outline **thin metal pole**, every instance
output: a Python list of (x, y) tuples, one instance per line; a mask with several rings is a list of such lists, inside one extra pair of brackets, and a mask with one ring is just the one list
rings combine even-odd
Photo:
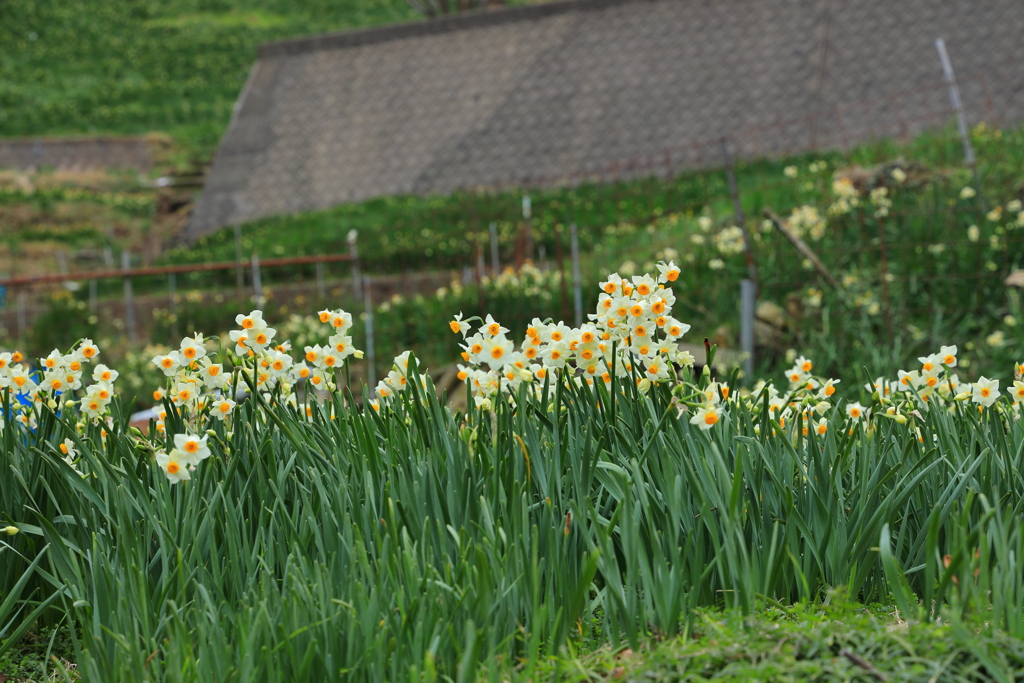
[(318, 302), (322, 305), (326, 299), (325, 281), (324, 266), (323, 262), (317, 262), (315, 267), (316, 279), (316, 289), (318, 298)]
[(376, 386), (377, 382), (376, 377), (374, 335), (373, 328), (373, 310), (369, 277), (364, 276), (362, 285), (363, 299), (365, 315), (366, 347), (367, 371), (368, 383), (371, 390)]
[(534, 251), (534, 246), (532, 224), (532, 205), (530, 195), (524, 195), (522, 199), (522, 212), (525, 223), (526, 236), (525, 251), (524, 259), (533, 261)]
[(360, 274), (359, 261), (359, 256), (357, 244), (358, 232), (353, 228), (347, 235), (347, 239), (351, 261), (351, 271), (353, 283), (353, 297), (356, 304), (363, 298), (362, 289), (362, 278)]
[(727, 137), (721, 137), (722, 152), (725, 162), (728, 183), (734, 206), (734, 217), (737, 224), (741, 229), (744, 242), (744, 248), (749, 277), (756, 286), (758, 279), (757, 269), (753, 259), (751, 240), (746, 224), (734, 171), (732, 158), (729, 152)]
[(938, 38), (935, 43), (941, 62), (946, 82), (949, 88), (951, 102), (956, 114), (959, 133), (962, 141), (966, 164), (973, 168), (976, 161), (973, 147), (971, 143), (965, 115), (958, 87), (952, 65), (946, 49), (944, 39)]
[(499, 273), (500, 265), (499, 247), (498, 240), (497, 225), (495, 221), (492, 221), (489, 225), (490, 247), (491, 254), (492, 276), (497, 277)]
[(263, 291), (261, 277), (259, 257), (257, 253), (253, 253), (251, 257), (251, 264), (253, 284), (254, 293), (256, 305), (261, 306), (263, 305)]
[[(569, 316), (566, 276), (564, 265), (563, 249), (561, 243), (562, 229), (560, 225), (556, 225), (553, 230), (553, 234), (555, 241), (555, 248), (557, 265), (559, 274), (560, 288), (560, 297), (561, 309), (560, 313), (563, 319)], [(547, 271), (546, 260), (541, 262), (544, 264), (543, 270)], [(543, 245), (541, 245), (541, 253), (544, 253)]]
[(580, 260), (577, 225), (572, 222), (570, 226), (571, 242), (571, 251), (574, 303), (575, 327), (581, 327), (583, 320), (580, 267)]
[[(125, 306), (125, 318), (129, 339), (133, 343), (137, 340), (135, 313), (132, 284), (131, 277), (126, 275), (123, 279)], [(130, 271), (131, 267), (130, 253), (126, 250), (122, 250), (121, 255), (121, 260), (122, 270), (126, 271)]]
[(753, 380), (753, 366), (755, 346), (755, 315), (756, 285), (751, 279), (742, 279), (740, 296), (741, 302), (741, 349), (744, 355), (743, 366), (745, 380), (749, 382)]

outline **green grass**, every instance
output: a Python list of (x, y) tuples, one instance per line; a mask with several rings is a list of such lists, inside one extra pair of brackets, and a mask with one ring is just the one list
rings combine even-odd
[(744, 617), (712, 611), (700, 611), (689, 638), (666, 641), (642, 649), (613, 652), (603, 648), (594, 654), (553, 666), (559, 681), (578, 683), (608, 680), (651, 683), (677, 683), (683, 681), (878, 681), (990, 681), (1000, 677), (1012, 680), (1024, 671), (1024, 640), (1003, 634), (985, 634), (970, 626), (902, 621), (892, 608), (876, 605), (866, 608), (845, 601), (841, 595), (832, 595), (822, 604), (770, 607), (757, 616)]
[[(802, 438), (792, 420), (783, 436), (756, 404), (738, 404), (712, 431), (702, 432), (677, 415), (674, 397), (688, 392), (661, 385), (642, 395), (628, 382), (618, 397), (553, 382), (544, 398), (522, 393), (490, 414), (453, 415), (414, 383), (393, 408), (356, 413), (331, 396), (335, 420), (314, 406), (310, 421), (284, 403), (245, 402), (231, 424), (169, 416), (168, 431), (212, 429), (212, 455), (184, 485), (170, 486), (151, 460), (163, 437), (136, 438), (117, 409), (104, 442), (94, 424), (77, 436), (72, 424), (40, 407), (36, 432), (5, 428), (0, 514), (21, 532), (0, 541), (0, 630), (8, 638), (21, 626), (71, 625), (75, 661), (87, 680), (491, 680), (533, 680), (550, 666), (548, 656), (608, 647), (638, 649), (651, 639), (710, 632), (702, 607), (747, 614), (796, 603), (814, 604), (836, 586), (861, 603), (895, 603), (905, 620), (950, 624), (953, 649), (968, 649), (996, 680), (1012, 652), (968, 648), (974, 640), (1024, 636), (1024, 582), (1017, 559), (1024, 550), (1023, 504), (1024, 430), (1004, 402), (980, 415), (968, 404), (927, 410), (906, 426), (876, 415), (871, 431), (834, 429)], [(53, 444), (71, 437), (81, 450), (84, 480), (64, 465)], [(901, 645), (877, 633), (870, 654)], [(842, 424), (840, 405), (829, 418)], [(955, 667), (971, 666), (961, 653)]]
[(165, 131), (200, 158), (209, 158), (220, 138), (260, 43), (289, 37), (415, 19), (417, 15), (404, 0), (320, 0), (298, 3), (285, 0), (188, 0), (171, 4), (142, 0), (107, 3), (96, 0), (48, 1), (29, 3), (5, 3), (0, 10), (0, 42), (6, 47), (0, 59), (0, 136), (112, 133), (131, 134)]

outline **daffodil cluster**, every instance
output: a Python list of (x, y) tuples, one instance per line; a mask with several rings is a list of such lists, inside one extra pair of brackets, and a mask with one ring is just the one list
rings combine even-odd
[(329, 326), (333, 332), (326, 345), (311, 345), (304, 348), (305, 360), (296, 364), (292, 374), (292, 381), (307, 380), (315, 389), (329, 391), (335, 388), (334, 372), (342, 368), (346, 359), (352, 357), (359, 359), (363, 357), (363, 352), (354, 346), (349, 332), (352, 326), (352, 317), (350, 313), (339, 310), (323, 310), (318, 313), (320, 322)]
[(516, 392), (524, 383), (538, 390), (550, 371), (569, 367), (573, 372), (567, 375), (579, 384), (611, 383), (613, 376), (634, 381), (644, 390), (652, 384), (669, 380), (675, 365), (691, 366), (694, 358), (678, 349), (678, 341), (691, 326), (672, 318), (671, 311), (676, 299), (668, 284), (679, 278), (679, 269), (672, 261), (658, 263), (658, 276), (640, 275), (627, 278), (613, 273), (600, 283), (601, 292), (596, 311), (588, 316), (590, 322), (576, 328), (534, 318), (518, 346), (508, 336), (509, 330), (488, 315), (473, 335), (469, 322), (459, 314), (449, 324), (452, 331), (463, 336), (462, 355), (465, 365), (458, 365), (459, 378), (467, 382), (477, 405), (486, 409), (499, 391)]
[[(795, 359), (794, 364), (786, 373), (789, 388), (784, 395), (772, 384), (760, 382), (754, 386), (748, 399), (753, 401), (751, 408), (756, 414), (766, 410), (769, 418), (775, 421), (785, 430), (793, 429), (795, 434), (796, 424), (800, 425), (800, 434), (806, 436), (813, 431), (820, 436), (826, 435), (830, 427), (829, 415), (834, 415), (834, 395), (840, 380), (822, 377), (814, 373), (814, 364), (811, 359), (801, 356)], [(868, 410), (857, 402), (846, 405), (846, 422), (843, 426), (850, 433), (868, 417)]]
[(81, 398), (77, 401), (82, 415), (91, 420), (98, 421), (107, 416), (109, 405), (114, 395), (114, 384), (119, 372), (99, 363), (89, 372), (89, 366), (100, 354), (100, 348), (89, 339), (83, 339), (67, 355), (55, 349), (40, 362), (40, 371), (34, 373), (21, 363), (23, 356), (17, 352), (0, 354), (0, 387), (10, 387), (15, 396), (19, 397), (18, 406), (23, 409), (18, 418), (22, 423), (32, 426), (30, 417), (24, 409), (31, 405), (45, 401), (52, 408), (57, 408), (58, 402), (68, 406), (81, 391)]
[[(259, 309), (247, 314), (238, 314), (236, 321), (240, 328), (229, 333), (236, 359), (234, 368), (251, 379), (257, 390), (266, 398), (278, 387), (287, 401), (295, 402), (293, 388), (299, 381), (307, 381), (314, 390), (331, 390), (335, 388), (334, 371), (342, 368), (345, 360), (350, 357), (362, 358), (362, 352), (356, 349), (349, 334), (352, 324), (351, 314), (340, 310), (319, 312), (320, 321), (330, 326), (333, 332), (326, 345), (305, 346), (305, 359), (297, 362), (290, 354), (291, 344), (287, 341), (275, 344), (276, 330), (268, 325)], [(232, 373), (206, 348), (207, 342), (199, 333), (183, 339), (178, 350), (154, 357), (152, 361), (168, 378), (167, 388), (154, 391), (154, 399), (161, 402), (166, 396), (182, 416), (193, 417), (196, 425), (207, 407), (211, 419), (226, 420), (236, 407), (232, 390)], [(164, 432), (165, 412), (161, 412), (156, 426)]]
[[(230, 375), (225, 369), (208, 351), (202, 334), (197, 333), (193, 336), (182, 339), (178, 350), (154, 357), (151, 361), (168, 377), (167, 389), (159, 389), (154, 392), (154, 399), (161, 402), (166, 396), (181, 415), (198, 416), (207, 406), (211, 407), (211, 416), (223, 420), (231, 413), (235, 403), (223, 394), (230, 387)], [(156, 428), (163, 433), (165, 428), (164, 421), (166, 414), (161, 410)]]
[[(379, 412), (381, 405), (387, 405), (408, 388), (411, 379), (409, 373), (410, 351), (405, 351), (394, 358), (392, 368), (386, 377), (378, 382), (375, 388), (376, 398), (370, 401), (370, 405), (374, 410)], [(421, 373), (415, 379), (419, 382), (422, 389), (427, 390), (427, 376)]]

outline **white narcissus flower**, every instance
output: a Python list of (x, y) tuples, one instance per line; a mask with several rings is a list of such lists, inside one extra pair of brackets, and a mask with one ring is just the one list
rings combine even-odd
[(211, 410), (210, 415), (215, 418), (223, 421), (226, 420), (233, 410), (236, 404), (235, 402), (229, 399), (220, 399), (214, 401), (211, 405)]
[(185, 337), (181, 342), (179, 352), (182, 360), (182, 364), (186, 365), (198, 361), (207, 355), (203, 342), (202, 334), (198, 333), (192, 338)]
[(224, 372), (222, 364), (216, 363), (210, 363), (200, 371), (199, 375), (204, 385), (212, 389), (225, 389), (229, 384), (229, 379), (230, 375)]
[(103, 364), (98, 364), (94, 370), (92, 376), (93, 380), (97, 382), (113, 382), (117, 379), (119, 375), (118, 371), (112, 369)]
[(237, 314), (235, 321), (243, 330), (251, 330), (267, 326), (263, 319), (263, 315), (261, 310), (253, 310), (249, 315), (241, 314)]
[(169, 377), (175, 374), (182, 364), (182, 360), (179, 352), (172, 351), (165, 355), (158, 355), (151, 360), (165, 375)]
[(187, 462), (187, 464), (194, 465), (207, 458), (212, 454), (207, 444), (208, 436), (204, 436), (200, 437), (196, 435), (182, 434), (174, 434), (175, 451), (183, 453), (177, 457)]
[(993, 405), (999, 396), (999, 380), (988, 379), (983, 376), (973, 384), (972, 395), (972, 401), (986, 407)]
[(76, 458), (78, 454), (73, 441), (69, 437), (59, 444), (59, 449), (63, 455), (72, 459)]
[(661, 262), (656, 265), (659, 273), (658, 283), (675, 282), (678, 278), (680, 274), (680, 270), (672, 260), (667, 263)]
[(561, 342), (549, 343), (546, 348), (541, 352), (540, 356), (544, 366), (549, 367), (562, 368), (570, 358), (571, 354), (568, 344)]
[(858, 402), (856, 402), (847, 404), (846, 411), (849, 418), (856, 421), (863, 419), (866, 415), (866, 408)]
[(697, 425), (703, 430), (709, 430), (720, 420), (721, 412), (719, 407), (715, 405), (705, 405), (700, 407), (696, 414), (688, 421), (692, 424)]
[(158, 465), (167, 477), (168, 481), (173, 485), (181, 481), (186, 481), (190, 479), (188, 467), (190, 463), (181, 451), (175, 449), (169, 454), (162, 452), (156, 453), (156, 461)]
[(514, 346), (513, 342), (505, 337), (503, 333), (484, 340), (482, 356), (484, 361), (493, 371), (501, 368), (508, 362), (508, 358), (512, 353)]
[(470, 328), (469, 323), (462, 320), (463, 315), (461, 311), (459, 314), (455, 315), (452, 321), (450, 321), (449, 326), (453, 333), (459, 334), (460, 332), (464, 340), (467, 333)]
[(82, 340), (74, 355), (79, 356), (85, 360), (90, 361), (100, 354), (100, 348), (94, 344), (91, 339), (86, 338)]

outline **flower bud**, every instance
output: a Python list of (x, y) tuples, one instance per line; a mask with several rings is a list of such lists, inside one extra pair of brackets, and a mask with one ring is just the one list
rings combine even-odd
[(53, 399), (52, 398), (48, 400), (47, 405), (51, 410), (55, 410), (57, 407), (57, 402)]
[(908, 422), (908, 418), (902, 414), (897, 414), (892, 417), (897, 423), (901, 424), (905, 424)]
[(207, 429), (205, 433), (210, 437), (217, 438), (217, 434), (214, 430), (210, 429)]
[(970, 392), (961, 392), (954, 397), (954, 401), (962, 401), (967, 400), (972, 397)]
[(815, 412), (820, 416), (829, 410), (833, 406), (826, 401), (822, 401), (817, 403), (814, 407)]
[(0, 530), (8, 536), (12, 536), (19, 533), (19, 528), (12, 526), (8, 526)]
[(69, 400), (64, 403), (64, 407), (67, 408), (71, 408), (75, 406), (76, 402), (74, 401)]
[(356, 350), (354, 354), (352, 355), (357, 359), (363, 359), (365, 353), (361, 350)]

